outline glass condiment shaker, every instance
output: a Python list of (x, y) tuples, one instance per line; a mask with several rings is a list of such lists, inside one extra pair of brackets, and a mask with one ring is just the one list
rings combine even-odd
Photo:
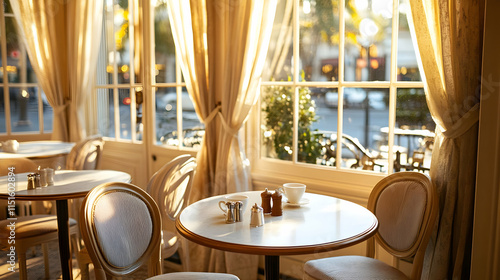
[(256, 202), (255, 204), (251, 210), (251, 217), (250, 226), (253, 227), (259, 227), (263, 225), (264, 225), (264, 215), (262, 207), (258, 206)]

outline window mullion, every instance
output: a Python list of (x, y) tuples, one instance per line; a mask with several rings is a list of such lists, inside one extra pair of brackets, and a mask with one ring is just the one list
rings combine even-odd
[(182, 80), (182, 73), (180, 65), (181, 65), (181, 60), (179, 55), (175, 51), (176, 71), (176, 85), (177, 105), (177, 109), (176, 113), (177, 121), (177, 128), (178, 138), (177, 138), (179, 142), (177, 146), (177, 149), (181, 149), (181, 147), (183, 147), (184, 140), (183, 127), (183, 123), (182, 100), (182, 86), (181, 88)]
[(298, 160), (298, 133), (299, 111), (299, 90), (297, 86), (299, 79), (299, 65), (300, 61), (299, 56), (299, 44), (300, 40), (299, 36), (300, 32), (299, 19), (299, 0), (294, 0), (293, 19), (293, 67), (292, 71), (293, 77), (293, 85), (292, 89), (294, 93), (293, 104), (294, 104), (293, 117), (293, 137), (292, 160), (295, 164)]
[(129, 96), (131, 100), (130, 107), (131, 139), (132, 143), (137, 142), (136, 131), (137, 110), (136, 106), (135, 75), (135, 39), (135, 11), (136, 7), (135, 6), (136, 2), (134, 1), (128, 5), (129, 14), (128, 18), (129, 26), (129, 46), (130, 50), (129, 55), (130, 55), (129, 62), (130, 60), (129, 75), (130, 79), (129, 80), (130, 85)]
[(399, 23), (399, 0), (393, 0), (393, 8), (392, 27), (391, 50), (390, 80), (390, 85), (391, 83), (389, 94), (389, 118), (388, 151), (388, 174), (391, 174), (393, 171), (394, 160), (393, 159), (394, 135), (394, 129), (396, 121), (397, 78), (397, 55)]
[[(1, 36), (1, 52), (2, 64), (3, 78), (4, 76), (3, 83), (4, 97), (5, 119), (6, 130), (7, 136), (11, 134), (11, 121), (10, 98), (10, 94), (8, 77), (7, 70), (7, 53), (6, 40), (6, 36)], [(1, 34), (6, 34), (4, 9), (0, 7), (0, 18), (1, 16), (0, 25), (0, 30)], [(5, 7), (3, 0), (0, 0), (1, 7)]]
[[(115, 137), (118, 141), (121, 137), (120, 132), (119, 99), (119, 94), (117, 84), (118, 86), (118, 73), (117, 58), (116, 41), (113, 36), (112, 44), (113, 62), (112, 60), (114, 72), (113, 73), (113, 99), (114, 109), (115, 131)], [(112, 25), (113, 34), (115, 34), (116, 30), (115, 29), (115, 24)], [(115, 12), (115, 7), (114, 4), (112, 7), (113, 11), (112, 13), (114, 16)]]
[(344, 81), (344, 65), (345, 43), (345, 23), (344, 16), (345, 0), (341, 0), (339, 5), (341, 5), (339, 11), (339, 42), (338, 75), (339, 85), (338, 89), (337, 124), (337, 146), (335, 158), (336, 158), (335, 163), (337, 170), (340, 170), (342, 158), (341, 159), (342, 151), (342, 142), (343, 120), (343, 113)]

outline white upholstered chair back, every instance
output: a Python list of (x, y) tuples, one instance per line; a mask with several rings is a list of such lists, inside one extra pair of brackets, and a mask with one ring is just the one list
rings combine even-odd
[(66, 169), (71, 170), (96, 170), (99, 166), (99, 162), (101, 157), (104, 144), (103, 138), (98, 136), (93, 136), (76, 143), (68, 155), (66, 161)]
[(80, 224), (82, 236), (94, 266), (95, 275), (97, 279), (106, 279), (112, 276), (116, 277), (129, 274), (145, 264), (149, 264), (149, 276), (161, 274), (160, 257), (160, 245), (161, 221), (158, 207), (153, 199), (144, 191), (138, 187), (131, 184), (114, 182), (103, 184), (95, 188), (85, 197), (80, 214)]
[[(375, 186), (370, 195), (368, 203), (368, 208), (376, 215), (379, 222), (379, 226), (378, 231), (375, 236), (376, 241), (386, 250), (396, 258), (413, 260), (412, 275), (411, 279), (419, 279), (426, 247), (437, 215), (438, 207), (438, 200), (434, 189), (429, 177), (423, 173), (415, 172), (399, 172), (386, 177)], [(374, 241), (372, 238), (368, 243), (367, 252), (367, 256), (374, 257)]]

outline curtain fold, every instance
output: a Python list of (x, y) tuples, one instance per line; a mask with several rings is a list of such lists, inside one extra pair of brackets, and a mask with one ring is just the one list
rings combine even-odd
[(430, 175), (440, 197), (440, 206), (439, 217), (426, 253), (422, 279), (469, 279), (474, 203), (480, 93), (484, 15), (484, 0), (462, 1), (444, 0), (410, 1), (414, 26), (419, 52), (426, 55), (421, 56), (425, 77), (424, 81), (428, 106), (433, 118), (437, 125)]
[[(258, 99), (260, 80), (264, 65), (273, 24), (277, 0), (240, 1), (226, 0), (222, 1), (210, 0), (198, 0), (184, 1), (168, 0), (169, 16), (177, 52), (181, 57), (181, 67), (189, 94), (193, 101), (198, 116), (205, 126), (205, 134), (201, 149), (198, 153), (197, 161), (198, 165), (192, 189), (191, 200), (195, 201), (207, 197), (220, 194), (252, 190), (249, 165), (243, 149), (243, 137), (239, 136), (240, 129), (247, 119), (251, 109)], [(190, 248), (195, 251), (200, 263), (192, 263), (194, 268), (208, 271), (227, 272), (238, 275), (242, 279), (255, 279), (257, 275), (256, 256), (238, 254), (236, 258), (230, 253), (212, 250), (191, 244)]]
[(103, 1), (99, 0), (79, 1), (75, 0), (65, 1), (32, 1), (12, 0), (11, 5), (17, 22), (20, 27), (31, 63), (40, 85), (45, 93), (54, 113), (52, 139), (56, 140), (76, 142), (86, 137), (84, 108), (86, 97), (92, 90), (99, 46), (101, 36)]

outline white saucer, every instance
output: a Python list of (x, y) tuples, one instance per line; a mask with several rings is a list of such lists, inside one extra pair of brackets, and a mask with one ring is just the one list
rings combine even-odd
[(305, 205), (309, 203), (309, 199), (305, 198), (303, 198), (298, 202), (300, 203), (291, 203), (287, 200), (284, 201), (284, 204), (290, 206), (295, 207), (299, 207), (303, 205)]

